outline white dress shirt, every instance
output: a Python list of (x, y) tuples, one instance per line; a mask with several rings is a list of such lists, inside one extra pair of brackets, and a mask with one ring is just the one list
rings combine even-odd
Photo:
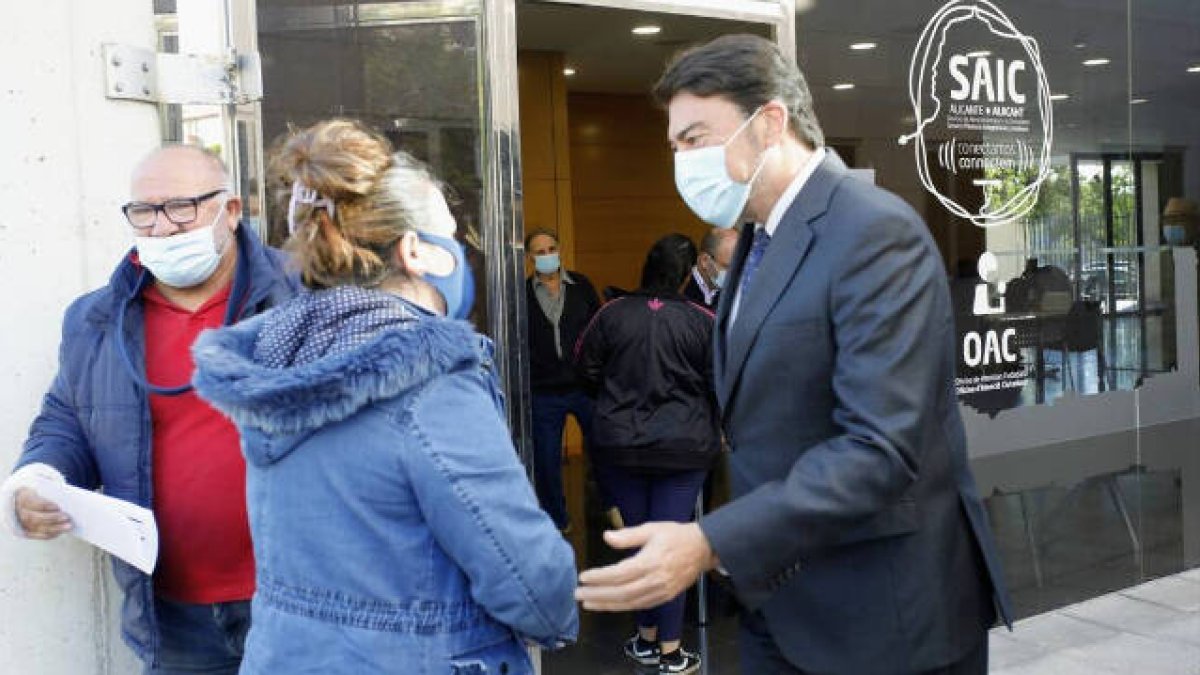
[[(816, 149), (807, 162), (800, 170), (773, 207), (765, 224), (755, 223), (756, 229), (764, 228), (769, 236), (773, 237), (784, 215), (788, 211), (806, 183), (824, 159), (826, 154), (826, 149), (822, 147)], [(729, 328), (731, 328), (738, 314), (742, 293), (742, 288), (739, 282), (730, 313)]]

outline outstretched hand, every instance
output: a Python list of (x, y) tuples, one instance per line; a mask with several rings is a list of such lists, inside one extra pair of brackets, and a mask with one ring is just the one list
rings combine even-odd
[(664, 604), (690, 587), (700, 575), (719, 564), (708, 541), (696, 523), (656, 522), (604, 533), (605, 541), (615, 549), (641, 548), (636, 554), (614, 565), (587, 570), (580, 575), (576, 598), (588, 611), (620, 611), (645, 609)]

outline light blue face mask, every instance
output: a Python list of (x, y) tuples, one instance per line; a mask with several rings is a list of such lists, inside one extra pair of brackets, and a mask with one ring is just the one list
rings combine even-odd
[(737, 182), (729, 176), (726, 167), (726, 148), (761, 111), (761, 107), (754, 111), (723, 144), (675, 153), (675, 174), (677, 190), (688, 206), (699, 218), (716, 227), (729, 228), (736, 225), (748, 201), (753, 184), (765, 164), (766, 152), (761, 156), (757, 167), (747, 183)]
[(417, 232), (419, 239), (426, 243), (442, 248), (454, 258), (454, 269), (446, 275), (438, 275), (428, 272), (423, 276), (442, 296), (446, 304), (446, 316), (457, 319), (467, 319), (473, 307), (475, 290), (472, 269), (466, 259), (464, 246), (455, 239), (422, 232)]
[(726, 269), (719, 269), (719, 270), (714, 280), (714, 284), (718, 289), (722, 289), (726, 287), (727, 278), (728, 272)]
[(213, 219), (207, 226), (167, 236), (135, 236), (135, 244), (140, 262), (155, 278), (168, 286), (181, 289), (195, 287), (208, 280), (220, 264), (221, 254), (215, 242), (215, 227), (223, 214), (227, 200), (222, 203)]
[(541, 274), (551, 274), (557, 271), (561, 266), (559, 253), (553, 253), (551, 254), (534, 256), (534, 265), (537, 272)]

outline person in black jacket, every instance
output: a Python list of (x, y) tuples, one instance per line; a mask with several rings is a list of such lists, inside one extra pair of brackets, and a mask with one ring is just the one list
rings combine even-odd
[(565, 534), (570, 528), (562, 482), (562, 438), (567, 415), (574, 415), (583, 433), (586, 446), (592, 423), (593, 402), (576, 378), (572, 357), (577, 340), (600, 306), (599, 298), (590, 281), (582, 273), (562, 269), (559, 257), (559, 244), (556, 234), (546, 230), (535, 230), (526, 237), (525, 248), (533, 263), (535, 272), (527, 281), (528, 338), (532, 403), (532, 437), (534, 448), (534, 482), (541, 506)]
[[(697, 257), (695, 245), (685, 236), (674, 233), (655, 243), (644, 264), (640, 289), (605, 304), (580, 340), (575, 360), (583, 381), (597, 390), (596, 411), (589, 453), (609, 497), (615, 502), (628, 527), (651, 521), (689, 522), (704, 480), (721, 447), (712, 374), (713, 313), (681, 296), (681, 290)], [(637, 616), (638, 632), (623, 645), (626, 656), (642, 666), (655, 666), (665, 673), (693, 673), (699, 666), (699, 657), (680, 648), (684, 606), (683, 594)]]

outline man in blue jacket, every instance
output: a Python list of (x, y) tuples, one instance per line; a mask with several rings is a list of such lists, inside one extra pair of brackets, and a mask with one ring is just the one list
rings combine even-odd
[(140, 163), (132, 176), (132, 200), (122, 208), (136, 244), (119, 264), (107, 285), (76, 300), (65, 313), (58, 372), (33, 423), (16, 470), (0, 491), (5, 523), (17, 536), (50, 540), (71, 529), (70, 519), (53, 503), (36, 494), (34, 475), (59, 480), (153, 509), (161, 540), (157, 566), (151, 578), (121, 560), (113, 559), (114, 574), (124, 593), (122, 636), (145, 664), (145, 673), (237, 673), (250, 616), (249, 601), (255, 588), (254, 566), (245, 507), (245, 468), (235, 427), (191, 391), (191, 344), (202, 329), (235, 323), (293, 295), (299, 286), (285, 269), (282, 255), (259, 242), (257, 235), (238, 225), (241, 203), (219, 158), (192, 146), (172, 146), (157, 150)]
[(654, 523), (608, 535), (611, 544), (641, 551), (618, 565), (584, 573), (578, 595), (586, 608), (613, 610), (654, 605), (713, 568), (728, 574), (743, 609), (740, 642), (743, 673), (982, 674), (987, 672), (987, 630), (997, 615), (1009, 619), (998, 554), (967, 462), (965, 435), (954, 392), (955, 331), (943, 264), (926, 226), (911, 208), (892, 194), (850, 177), (844, 163), (825, 148), (807, 87), (795, 65), (763, 38), (735, 34), (687, 51), (670, 64), (654, 94), (667, 108), (677, 187), (690, 208), (709, 223), (723, 228), (747, 221), (719, 305), (715, 330), (715, 382), (730, 450), (732, 501), (693, 524)]

